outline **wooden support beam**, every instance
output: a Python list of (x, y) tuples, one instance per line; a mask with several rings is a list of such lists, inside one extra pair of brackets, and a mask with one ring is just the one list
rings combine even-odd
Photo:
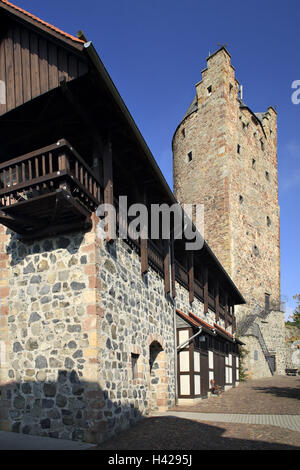
[(174, 239), (172, 238), (170, 242), (171, 260), (171, 271), (172, 297), (175, 298), (176, 296), (175, 277), (175, 260), (174, 243)]
[(225, 292), (225, 330), (228, 326), (228, 317), (229, 301), (228, 294), (229, 293)]
[[(148, 258), (148, 227), (146, 226), (142, 226), (144, 227), (141, 227), (141, 238), (140, 242), (141, 258), (141, 271), (142, 275), (146, 273), (147, 272), (149, 267)], [(147, 198), (146, 191), (144, 191), (143, 197), (143, 201), (144, 205), (147, 205)]]
[(169, 240), (163, 240), (163, 246), (164, 252), (163, 256), (164, 264), (164, 277), (165, 291), (166, 293), (170, 293), (170, 257), (169, 244)]
[(189, 251), (188, 256), (188, 272), (189, 292), (189, 300), (190, 304), (193, 302), (194, 298), (194, 253), (191, 251)]
[[(114, 204), (113, 177), (113, 163), (112, 146), (111, 139), (109, 138), (104, 149), (103, 154), (103, 169), (104, 191), (104, 203), (112, 205)], [(112, 241), (115, 230), (115, 222), (112, 218), (110, 211), (108, 214), (108, 226), (106, 227), (107, 235), (106, 240), (108, 242)]]
[(220, 305), (219, 300), (219, 282), (220, 281), (216, 280), (215, 287), (215, 318), (216, 324), (219, 320), (219, 311)]
[(234, 309), (234, 304), (232, 304), (232, 333), (235, 333), (236, 329), (236, 319)]
[(203, 288), (204, 306), (204, 314), (207, 314), (208, 312), (208, 269), (205, 265), (203, 272)]

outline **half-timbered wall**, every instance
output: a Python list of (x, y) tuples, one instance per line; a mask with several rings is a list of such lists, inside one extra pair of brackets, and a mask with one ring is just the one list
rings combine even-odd
[(8, 26), (6, 26), (0, 37), (0, 115), (58, 86), (60, 80), (64, 79), (69, 81), (86, 73), (88, 69), (86, 64), (76, 54), (36, 33), (20, 24), (11, 22)]

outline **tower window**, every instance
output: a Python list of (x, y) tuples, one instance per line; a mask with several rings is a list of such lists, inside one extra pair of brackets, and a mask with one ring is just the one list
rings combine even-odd
[(238, 143), (237, 148), (237, 153), (240, 154), (241, 152), (241, 147)]
[(261, 149), (264, 150), (265, 148), (264, 143), (262, 139), (260, 139)]
[(242, 204), (244, 200), (243, 196), (241, 195), (240, 194), (239, 199), (240, 204)]
[(185, 128), (183, 128), (181, 132), (183, 137), (184, 139), (185, 137)]
[(211, 95), (212, 91), (212, 86), (209, 86), (207, 89), (208, 95)]
[(188, 156), (188, 162), (191, 162), (193, 157), (192, 152), (189, 152), (187, 158)]
[(271, 225), (271, 220), (269, 216), (267, 216), (267, 226), (270, 227)]
[(266, 171), (265, 174), (266, 179), (269, 181), (270, 180), (270, 176), (268, 171)]
[(270, 294), (266, 293), (265, 294), (265, 311), (266, 313), (270, 311)]
[(252, 168), (255, 169), (256, 169), (256, 160), (254, 159), (252, 159)]

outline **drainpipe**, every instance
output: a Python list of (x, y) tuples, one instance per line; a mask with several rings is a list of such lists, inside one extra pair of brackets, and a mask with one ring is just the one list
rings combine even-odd
[(177, 349), (178, 351), (183, 348), (191, 342), (191, 340), (198, 336), (202, 331), (202, 327), (199, 327), (199, 330), (195, 333), (197, 334), (195, 334), (186, 341), (177, 347)]

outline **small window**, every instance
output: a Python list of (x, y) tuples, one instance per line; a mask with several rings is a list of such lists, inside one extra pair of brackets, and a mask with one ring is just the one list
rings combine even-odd
[(132, 353), (131, 356), (132, 374), (132, 379), (134, 379), (138, 378), (138, 364), (137, 366), (139, 355), (137, 354)]
[(257, 361), (258, 359), (258, 351), (256, 350), (254, 350), (254, 360)]
[(268, 181), (270, 180), (270, 176), (268, 171), (265, 171), (265, 176)]
[(183, 128), (181, 132), (183, 137), (184, 139), (185, 137), (185, 128)]
[(245, 132), (247, 127), (246, 125), (243, 121), (242, 123), (242, 127)]
[(229, 87), (229, 91), (231, 94), (231, 92), (233, 88), (233, 86), (230, 82)]
[(270, 308), (270, 294), (266, 293), (265, 294), (265, 311), (266, 313), (269, 312)]
[(211, 95), (212, 91), (212, 86), (209, 86), (207, 89), (208, 95)]
[(188, 162), (191, 162), (193, 157), (192, 152), (189, 152), (188, 155)]
[(261, 150), (262, 148), (263, 152), (265, 148), (264, 143), (262, 139), (260, 139)]
[(241, 147), (238, 143), (237, 148), (237, 153), (240, 154), (241, 152)]
[(254, 159), (252, 159), (252, 169), (256, 169), (256, 160)]
[(240, 194), (239, 199), (240, 204), (242, 204), (244, 200), (243, 196), (241, 195)]
[(269, 216), (267, 216), (267, 226), (270, 227), (271, 225), (271, 220)]

